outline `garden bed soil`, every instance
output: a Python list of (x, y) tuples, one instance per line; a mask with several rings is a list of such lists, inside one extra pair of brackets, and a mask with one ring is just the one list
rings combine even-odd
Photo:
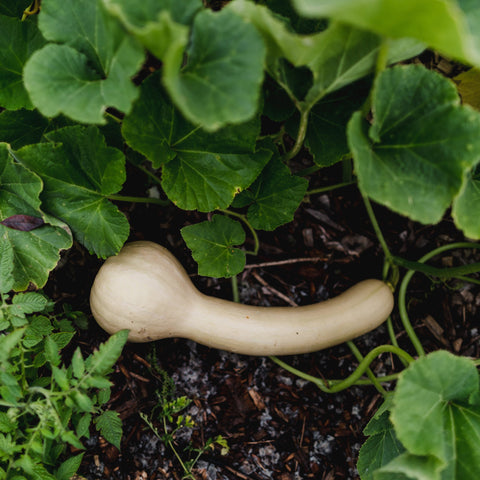
[[(249, 357), (211, 349), (184, 339), (169, 339), (150, 344), (128, 344), (114, 369), (111, 401), (107, 407), (120, 413), (124, 427), (121, 451), (107, 443), (94, 432), (85, 443), (86, 449), (79, 475), (89, 479), (181, 479), (184, 473), (175, 455), (153, 432), (140, 417), (140, 412), (150, 417), (157, 403), (164, 371), (174, 380), (178, 395), (186, 395), (192, 401), (185, 412), (193, 418), (195, 426), (180, 432), (175, 443), (179, 455), (187, 458), (186, 445), (200, 447), (210, 438), (222, 434), (231, 449), (227, 455), (221, 455), (220, 448), (208, 450), (194, 466), (195, 478), (216, 480), (289, 480), (300, 479), (357, 480), (356, 461), (364, 438), (362, 430), (381, 403), (381, 395), (371, 386), (354, 387), (336, 394), (324, 394), (314, 385), (287, 372), (265, 357)], [(311, 198), (300, 207), (293, 222), (270, 233), (260, 232), (260, 252), (257, 258), (247, 257), (248, 266), (238, 280), (241, 302), (259, 305), (310, 304), (336, 295), (361, 279), (382, 276), (383, 255), (356, 186), (351, 186)], [(477, 309), (480, 303), (480, 287), (452, 281), (445, 283), (416, 274), (409, 287), (409, 312), (416, 331), (428, 352), (443, 348), (462, 355), (479, 357)], [(148, 239), (165, 245), (179, 258), (200, 290), (207, 294), (231, 299), (231, 281), (202, 278), (195, 275), (196, 267), (178, 232), (182, 226), (205, 219), (203, 215), (170, 207), (122, 205), (132, 225), (131, 240)], [(448, 216), (437, 226), (421, 226), (374, 204), (379, 222), (391, 251), (410, 260), (416, 260), (428, 251), (451, 242), (464, 240)], [(90, 315), (88, 305), (89, 289), (101, 262), (76, 245), (65, 256), (49, 282), (47, 291), (57, 302), (68, 303)], [(282, 358), (300, 370), (325, 379), (346, 378), (358, 364), (346, 344), (322, 352)], [(88, 330), (80, 331), (74, 342), (87, 354), (108, 338), (91, 318)], [(479, 260), (480, 254), (473, 250), (455, 250), (432, 262), (438, 266), (459, 265)], [(355, 341), (363, 355), (375, 346), (389, 342), (387, 328), (383, 326)], [(378, 376), (398, 372), (403, 366), (391, 356), (384, 353), (371, 367)], [(323, 171), (316, 180), (319, 186), (341, 182), (341, 169), (333, 167)], [(413, 355), (413, 351), (396, 312), (393, 318), (399, 344)]]

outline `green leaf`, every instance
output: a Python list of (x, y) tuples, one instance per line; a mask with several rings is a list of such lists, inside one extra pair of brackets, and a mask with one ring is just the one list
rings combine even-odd
[(57, 332), (50, 335), (50, 336), (57, 346), (59, 350), (60, 350), (64, 348), (68, 345), (75, 334), (75, 332)]
[(113, 367), (120, 355), (127, 340), (128, 334), (128, 330), (121, 330), (113, 335), (104, 343), (100, 345), (98, 350), (88, 357), (86, 361), (86, 368), (89, 373), (101, 375), (106, 374)]
[(389, 464), (374, 472), (374, 480), (440, 480), (443, 478), (455, 478), (453, 477), (443, 477), (441, 473), (442, 463), (437, 459), (433, 457), (425, 457), (412, 455), (408, 453), (404, 453), (393, 459)]
[(58, 261), (61, 250), (71, 247), (72, 239), (64, 224), (41, 213), (39, 196), (42, 189), (42, 182), (40, 178), (18, 163), (6, 144), (0, 143), (0, 221), (17, 214), (30, 215), (44, 219), (48, 223), (41, 227), (27, 232), (17, 231), (0, 224), (0, 238), (2, 242), (7, 242), (11, 245), (14, 255), (14, 267), (13, 274), (15, 282), (13, 286), (14, 290), (26, 290), (30, 283), (42, 288), (47, 281), (49, 272), (53, 269)]
[(479, 394), (479, 374), (473, 361), (463, 357), (457, 357), (447, 351), (437, 351), (417, 360), (402, 374), (397, 384), (391, 418), (400, 441), (412, 455), (433, 456), (446, 466), (442, 471), (442, 478), (473, 480), (477, 478), (480, 464), (480, 454), (477, 440), (480, 435), (480, 403), (471, 403), (470, 399)]
[(6, 110), (0, 113), (0, 141), (9, 143), (14, 150), (28, 144), (39, 142), (48, 124), (48, 120), (44, 117), (36, 110), (33, 111), (21, 109), (22, 110), (12, 111)]
[(9, 416), (6, 412), (0, 412), (0, 432), (5, 433), (9, 433), (13, 432), (17, 429), (16, 424)]
[(84, 449), (84, 447), (73, 431), (69, 430), (66, 430), (61, 433), (61, 439), (65, 442), (67, 442), (73, 446), (78, 449)]
[(75, 432), (78, 438), (85, 437), (89, 437), (89, 428), (91, 423), (92, 417), (93, 416), (89, 413), (83, 413), (77, 423), (76, 426)]
[(351, 0), (324, 0), (320, 2), (315, 0), (294, 0), (293, 3), (301, 15), (311, 18), (326, 17), (355, 25), (360, 28), (369, 30), (386, 37), (395, 38), (405, 37), (418, 39), (449, 57), (453, 57), (471, 63), (480, 64), (479, 22), (478, 3), (470, 0), (449, 1), (423, 0), (420, 7), (417, 0), (405, 0), (401, 2), (394, 2), (386, 0), (369, 0), (365, 1)]
[(246, 261), (245, 252), (233, 246), (243, 244), (245, 240), (245, 233), (239, 222), (222, 215), (214, 215), (211, 221), (207, 221), (192, 225), (187, 226), (181, 229), (181, 234), (198, 265), (198, 271), (199, 275), (214, 277), (230, 277), (239, 273), (243, 270)]
[(122, 436), (122, 422), (117, 412), (111, 410), (103, 412), (100, 416), (96, 417), (94, 421), (97, 429), (100, 433), (105, 439), (107, 441), (119, 449), (120, 449), (121, 440)]
[(39, 18), (39, 26), (46, 39), (52, 42), (33, 54), (28, 61), (24, 70), (25, 85), (35, 106), (46, 116), (52, 117), (62, 113), (79, 122), (105, 124), (104, 112), (107, 107), (113, 107), (127, 113), (139, 93), (130, 79), (140, 67), (144, 57), (144, 52), (134, 39), (125, 34), (120, 24), (104, 10), (101, 0), (44, 0)]
[(5, 110), (0, 115), (0, 141), (10, 144), (11, 148), (15, 150), (27, 145), (40, 142), (45, 132), (63, 127), (67, 125), (67, 120), (63, 117), (59, 117), (55, 119), (48, 119), (40, 114), (37, 110), (29, 110), (22, 109), (14, 111)]
[[(381, 38), (376, 34), (334, 22), (324, 31), (310, 35), (298, 35), (292, 32), (285, 21), (265, 6), (245, 0), (237, 0), (230, 3), (227, 8), (232, 10), (253, 24), (261, 34), (267, 47), (267, 67), (269, 72), (285, 88), (289, 90), (288, 85), (283, 77), (282, 58), (287, 59), (289, 63), (295, 66), (308, 66), (313, 73), (314, 83), (308, 94), (304, 108), (310, 109), (315, 103), (325, 96), (373, 72), (381, 43)], [(391, 41), (388, 57), (390, 63), (415, 56), (423, 50), (423, 45), (409, 39)]]
[(26, 348), (30, 348), (36, 345), (41, 342), (43, 338), (51, 334), (53, 330), (53, 326), (48, 318), (44, 316), (37, 316), (30, 320), (25, 332), (25, 337), (23, 343)]
[(0, 0), (0, 14), (15, 17), (21, 17), (25, 9), (32, 3), (31, 0), (15, 0), (13, 3), (12, 0)]
[(35, 24), (30, 21), (21, 21), (20, 19), (8, 17), (0, 15), (0, 30), (2, 33), (0, 36), (0, 106), (11, 110), (15, 110), (21, 108), (32, 108), (32, 104), (23, 82), (23, 69), (25, 64), (28, 59), (34, 52), (42, 47), (46, 42)]
[(105, 140), (95, 126), (86, 127), (77, 126), (64, 128), (46, 135), (50, 143), (42, 143), (24, 147), (17, 152), (22, 163), (41, 177), (44, 183), (44, 189), (42, 193), (43, 208), (68, 224), (77, 239), (90, 251), (101, 257), (107, 257), (117, 253), (129, 235), (129, 224), (124, 215), (108, 200), (108, 196), (119, 191), (125, 179), (125, 158), (119, 150), (105, 145)]
[(80, 467), (84, 454), (83, 453), (71, 457), (61, 463), (55, 474), (55, 478), (58, 480), (68, 480), (72, 479), (75, 475)]
[(226, 7), (253, 24), (262, 36), (267, 49), (267, 62), (270, 72), (274, 71), (279, 58), (286, 58), (291, 64), (296, 66), (305, 65), (315, 56), (315, 51), (319, 46), (321, 35), (298, 35), (291, 31), (284, 19), (280, 17), (273, 12), (265, 5), (260, 5), (247, 0), (235, 0)]
[(189, 210), (210, 211), (230, 205), (236, 193), (249, 186), (258, 175), (272, 154), (265, 150), (254, 151), (256, 141), (260, 128), (259, 118), (255, 118), (244, 124), (226, 127), (212, 134), (204, 131), (184, 119), (171, 103), (161, 87), (159, 75), (155, 74), (142, 83), (142, 93), (131, 114), (125, 118), (122, 130), (125, 139), (130, 146), (144, 155), (158, 168), (162, 165), (162, 185), (169, 198), (181, 208)]
[[(316, 164), (320, 166), (329, 166), (341, 160), (343, 156), (349, 153), (349, 149), (346, 134), (346, 127), (353, 113), (362, 106), (368, 94), (369, 82), (360, 82), (348, 86), (321, 99), (310, 111), (305, 143), (313, 157)], [(294, 139), (298, 130), (298, 118), (296, 118), (295, 127), (288, 125), (288, 131)]]
[(13, 288), (14, 282), (13, 272), (14, 266), (14, 255), (12, 245), (8, 242), (0, 240), (0, 293), (7, 293)]
[(89, 387), (90, 388), (105, 389), (109, 389), (112, 385), (112, 384), (109, 379), (101, 376), (99, 376), (92, 375), (83, 380), (85, 381), (85, 385)]
[(369, 436), (360, 449), (357, 467), (362, 480), (373, 480), (376, 470), (385, 465), (405, 451), (404, 447), (398, 440), (395, 433), (393, 425), (389, 419), (390, 412), (386, 410), (378, 412), (370, 421), (364, 430), (364, 434)]
[(72, 395), (74, 401), (77, 409), (82, 412), (90, 413), (94, 413), (94, 403), (90, 397), (85, 393), (79, 391), (75, 391)]
[(45, 309), (49, 302), (48, 298), (41, 294), (36, 292), (26, 292), (24, 293), (19, 293), (14, 296), (12, 300), (12, 304), (20, 308), (22, 312), (26, 314), (30, 314), (43, 311)]
[[(52, 366), (52, 377), (59, 387), (65, 392), (70, 390), (71, 388), (70, 382), (66, 373), (65, 369), (59, 367), (50, 362)], [(46, 351), (46, 357), (49, 362), (48, 357), (52, 355), (53, 352), (47, 353)], [(55, 358), (54, 361), (58, 361)]]
[[(313, 71), (313, 84), (305, 98), (306, 104), (311, 107), (324, 97), (358, 80), (374, 71), (382, 41), (378, 35), (343, 24), (332, 23), (327, 30), (319, 34), (318, 46), (315, 50), (315, 56), (306, 64)], [(420, 53), (424, 48), (416, 42), (409, 39), (404, 39), (392, 42), (388, 51), (388, 64), (412, 57)]]
[(263, 67), (265, 48), (261, 36), (254, 27), (228, 9), (217, 12), (206, 9), (195, 16), (187, 57), (186, 65), (182, 68), (177, 59), (164, 64), (164, 82), (175, 104), (190, 121), (201, 125), (205, 130), (214, 131), (228, 124), (246, 122), (257, 113), (260, 90), (263, 79)]
[(108, 11), (119, 19), (128, 31), (134, 35), (153, 55), (162, 60), (178, 62), (183, 55), (184, 50), (188, 43), (189, 29), (195, 15), (202, 7), (202, 0), (150, 0), (139, 3), (133, 3), (128, 0), (103, 0)]
[(20, 342), (25, 333), (25, 329), (24, 328), (20, 329), (17, 329), (5, 335), (0, 336), (0, 365), (6, 364), (8, 362), (10, 355), (12, 351)]
[(374, 88), (373, 99), (374, 120), (370, 127), (358, 111), (348, 125), (348, 137), (361, 190), (373, 199), (400, 213), (423, 223), (437, 223), (462, 187), (464, 178), (479, 159), (477, 153), (480, 148), (480, 115), (469, 108), (461, 106), (453, 84), (439, 75), (419, 66), (389, 68), (381, 74)]
[(51, 335), (45, 338), (44, 347), (44, 351), (47, 361), (54, 367), (58, 367), (61, 361), (60, 350), (58, 346), (55, 342)]
[(476, 208), (480, 203), (480, 169), (476, 172), (471, 174), (466, 178), (462, 189), (460, 193), (453, 203), (452, 213), (455, 223), (464, 233), (467, 237), (476, 239), (480, 238), (480, 217), (478, 208)]
[(236, 200), (242, 202), (246, 205), (252, 203), (248, 208), (247, 217), (253, 228), (257, 229), (270, 231), (275, 229), (279, 226), (292, 221), (296, 210), (304, 198), (308, 185), (307, 179), (292, 175), (289, 169), (278, 157), (274, 157), (267, 165), (258, 178), (244, 195), (242, 199)]
[(27, 473), (29, 477), (35, 480), (56, 480), (54, 476), (49, 473), (44, 466), (40, 464), (34, 459), (30, 455), (25, 454), (19, 459), (15, 463), (15, 467), (19, 467), (23, 469), (25, 473)]
[(79, 379), (84, 375), (85, 371), (85, 364), (80, 348), (78, 347), (75, 351), (73, 356), (72, 359), (71, 363), (73, 374), (75, 378)]

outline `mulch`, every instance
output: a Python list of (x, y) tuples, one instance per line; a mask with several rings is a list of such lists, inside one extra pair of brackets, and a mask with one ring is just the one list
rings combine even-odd
[[(364, 441), (363, 429), (381, 402), (381, 396), (372, 386), (355, 387), (337, 394), (325, 394), (312, 384), (287, 372), (265, 357), (248, 357), (207, 348), (185, 339), (169, 339), (150, 344), (128, 344), (112, 375), (112, 396), (108, 408), (118, 411), (125, 425), (121, 451), (106, 442), (94, 430), (85, 444), (85, 455), (79, 474), (88, 479), (182, 479), (183, 472), (175, 456), (146, 425), (138, 413), (150, 415), (158, 401), (157, 393), (162, 383), (160, 368), (174, 380), (178, 395), (186, 395), (192, 401), (186, 411), (195, 420), (195, 427), (180, 432), (176, 439), (177, 451), (188, 457), (185, 447), (190, 444), (198, 448), (209, 438), (222, 435), (228, 442), (231, 451), (223, 457), (218, 448), (210, 450), (201, 457), (194, 470), (196, 479), (229, 480), (359, 479), (355, 466), (360, 447)], [(382, 276), (383, 256), (357, 189), (351, 186), (326, 194), (315, 196), (300, 207), (293, 222), (272, 232), (260, 232), (261, 249), (257, 258), (248, 258), (249, 265), (238, 279), (241, 302), (259, 305), (309, 304), (336, 295), (360, 279)], [(416, 330), (427, 351), (444, 348), (462, 355), (479, 356), (479, 333), (476, 317), (480, 294), (479, 286), (435, 282), (417, 273), (409, 288), (409, 311)], [(196, 267), (179, 233), (181, 226), (206, 219), (204, 215), (168, 207), (137, 205), (121, 205), (132, 224), (131, 240), (149, 239), (167, 246), (181, 261), (200, 290), (210, 295), (231, 299), (230, 280), (201, 278), (195, 275)], [(421, 226), (376, 205), (375, 211), (389, 246), (395, 254), (414, 260), (437, 246), (464, 239), (448, 216), (436, 226)], [(88, 291), (101, 262), (77, 245), (67, 253), (48, 284), (47, 291), (54, 299), (89, 313)], [(319, 352), (283, 358), (295, 367), (320, 378), (344, 378), (354, 370), (357, 362), (345, 344)], [(88, 331), (80, 331), (74, 342), (87, 354), (108, 337), (91, 319)], [(439, 267), (480, 261), (477, 251), (462, 250), (449, 253), (435, 262)], [(355, 341), (364, 355), (374, 346), (390, 342), (384, 326)], [(371, 366), (377, 375), (399, 372), (402, 366), (389, 355), (383, 355)], [(341, 169), (335, 166), (321, 171), (314, 180), (320, 186), (341, 182)], [(400, 345), (413, 354), (396, 312), (393, 317)], [(132, 190), (144, 188), (141, 179)]]

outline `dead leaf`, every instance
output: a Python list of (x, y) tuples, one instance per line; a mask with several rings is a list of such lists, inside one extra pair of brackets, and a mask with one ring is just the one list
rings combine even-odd
[(18, 214), (9, 217), (0, 222), (3, 225), (9, 228), (16, 230), (28, 232), (44, 225), (44, 220), (41, 218), (28, 215), (24, 215)]

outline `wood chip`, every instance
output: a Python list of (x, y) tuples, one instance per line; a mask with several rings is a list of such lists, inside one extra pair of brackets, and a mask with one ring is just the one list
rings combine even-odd
[(443, 344), (445, 346), (449, 346), (449, 342), (443, 337), (444, 330), (438, 323), (431, 315), (428, 315), (423, 321), (424, 324), (437, 340)]
[(249, 396), (250, 396), (257, 410), (264, 410), (266, 406), (264, 401), (260, 394), (255, 389), (251, 388), (249, 389), (248, 390)]

